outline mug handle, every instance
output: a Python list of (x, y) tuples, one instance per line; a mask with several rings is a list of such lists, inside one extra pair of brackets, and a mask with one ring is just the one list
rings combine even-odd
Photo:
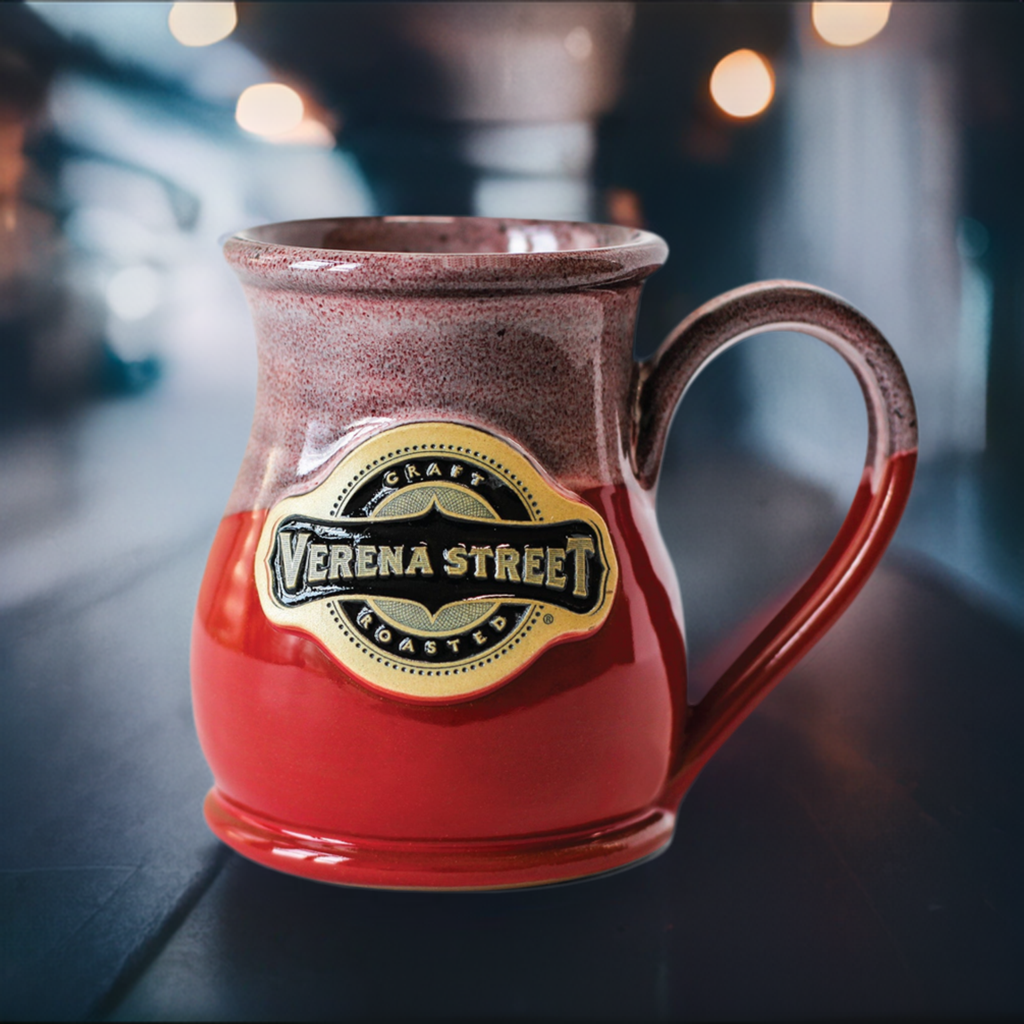
[(699, 703), (693, 706), (676, 751), (671, 779), (664, 795), (666, 806), (674, 807), (705, 764), (754, 708), (836, 621), (874, 570), (896, 528), (908, 497), (916, 462), (917, 431), (915, 407), (906, 376), (895, 353), (874, 325), (847, 303), (823, 289), (792, 281), (766, 281), (733, 290), (705, 304), (680, 324), (651, 358), (638, 365), (634, 386), (634, 472), (644, 488), (652, 489), (657, 481), (667, 434), (679, 401), (700, 370), (725, 349), (746, 338), (769, 331), (796, 331), (821, 339), (840, 353), (858, 378), (867, 406), (869, 429), (866, 463), (862, 482), (836, 538), (811, 576), (730, 666)]

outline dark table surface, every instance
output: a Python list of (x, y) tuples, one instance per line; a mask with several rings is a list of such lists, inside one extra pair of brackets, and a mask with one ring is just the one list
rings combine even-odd
[[(245, 443), (249, 398), (163, 392), (91, 408), (62, 420), (10, 426), (0, 435), (0, 670), (3, 680), (0, 863), (0, 1016), (7, 1018), (682, 1018), (997, 1016), (1024, 1013), (1024, 758), (1019, 737), (1024, 710), (1020, 535), (984, 510), (991, 488), (972, 466), (925, 472), (893, 550), (842, 621), (737, 733), (701, 776), (681, 808), (676, 839), (660, 858), (616, 875), (575, 885), (493, 894), (392, 893), (328, 887), (273, 873), (224, 850), (205, 829), (199, 806), (210, 779), (191, 726), (187, 666), (189, 621), (206, 553)], [(706, 661), (718, 638), (823, 552), (839, 518), (826, 496), (734, 453), (701, 458), (683, 450), (662, 482), (661, 517), (681, 576), (693, 656)], [(966, 486), (982, 513), (965, 521), (954, 499)]]

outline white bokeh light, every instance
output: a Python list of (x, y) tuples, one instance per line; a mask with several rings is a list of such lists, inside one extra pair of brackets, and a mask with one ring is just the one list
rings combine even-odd
[(563, 42), (564, 47), (571, 58), (577, 62), (583, 62), (591, 56), (594, 47), (592, 35), (585, 26), (577, 26), (568, 33)]
[(812, 23), (819, 36), (827, 43), (841, 48), (859, 45), (878, 35), (888, 22), (892, 6), (891, 2), (875, 2), (864, 0), (864, 2), (813, 2), (811, 11)]
[(271, 136), (267, 136), (268, 141), (278, 144), (286, 144), (329, 149), (334, 147), (336, 141), (333, 132), (324, 124), (314, 118), (306, 117), (294, 128), (284, 133)]
[(239, 97), (236, 107), (236, 121), (244, 129), (254, 134), (271, 137), (283, 135), (296, 129), (302, 124), (304, 115), (304, 104), (297, 91), (282, 83), (261, 83), (245, 89)]
[(229, 36), (237, 24), (237, 12), (234, 2), (221, 2), (210, 0), (210, 2), (178, 2), (173, 4), (168, 16), (168, 26), (175, 39), (183, 45), (191, 47), (201, 47), (211, 45)]

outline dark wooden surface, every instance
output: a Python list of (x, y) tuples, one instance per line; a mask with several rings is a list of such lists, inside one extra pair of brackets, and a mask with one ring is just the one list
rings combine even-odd
[[(325, 887), (269, 872), (224, 851), (205, 830), (199, 805), (210, 778), (195, 740), (188, 697), (187, 642), (191, 611), (207, 549), (246, 440), (248, 399), (158, 394), (90, 409), (60, 422), (8, 428), (0, 438), (0, 671), (3, 677), (0, 863), (0, 1017), (129, 1019), (410, 1017), (712, 1019), (789, 1017), (1006, 1016), (1024, 1012), (1024, 763), (1019, 735), (1024, 719), (1024, 644), (1012, 581), (994, 596), (982, 571), (971, 581), (934, 565), (919, 554), (956, 534), (941, 484), (923, 478), (928, 508), (911, 508), (907, 530), (845, 618), (724, 748), (685, 799), (674, 844), (661, 858), (613, 877), (564, 887), (497, 894), (400, 894)], [(681, 572), (693, 650), (701, 659), (723, 633), (821, 554), (837, 521), (824, 496), (736, 456), (701, 459), (684, 452), (661, 494), (663, 524)], [(997, 567), (1021, 557), (1012, 531), (993, 541)]]

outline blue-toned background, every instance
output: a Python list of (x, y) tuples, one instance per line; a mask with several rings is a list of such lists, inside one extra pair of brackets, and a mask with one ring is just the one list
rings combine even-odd
[[(1024, 705), (1024, 201), (1024, 11), (1019, 4), (528, 3), (71, 3), (0, 4), (0, 757), (0, 1014), (15, 1017), (741, 1017), (1013, 1014), (1022, 1010), (1024, 782), (1017, 731)], [(220, 236), (259, 223), (303, 217), (423, 213), (590, 219), (647, 227), (669, 241), (671, 259), (646, 287), (636, 351), (646, 356), (684, 315), (720, 292), (758, 278), (793, 277), (838, 291), (878, 324), (903, 360), (919, 403), (919, 479), (890, 556), (841, 625), (738, 734), (686, 800), (671, 853), (618, 878), (551, 892), (457, 898), (335, 891), (276, 876), (222, 853), (202, 825), (198, 803), (210, 780), (191, 728), (187, 667), (188, 626), (205, 555), (245, 446), (255, 381), (253, 334), (241, 291), (219, 254)], [(730, 350), (700, 377), (676, 419), (658, 500), (683, 592), (696, 693), (711, 682), (718, 647), (746, 617), (806, 574), (828, 545), (859, 480), (867, 427), (858, 385), (838, 356), (812, 339), (778, 334)]]

